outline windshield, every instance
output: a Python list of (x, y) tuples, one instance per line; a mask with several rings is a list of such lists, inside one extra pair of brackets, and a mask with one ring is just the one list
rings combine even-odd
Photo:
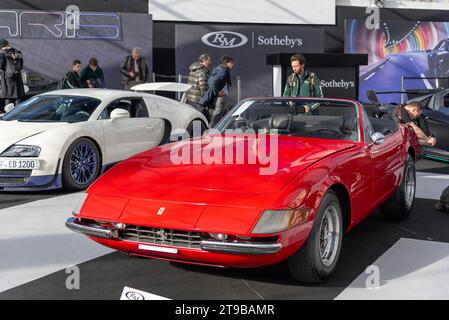
[(36, 73), (27, 73), (25, 79), (26, 77), (26, 82), (30, 83), (37, 82), (42, 82), (47, 80), (41, 75)]
[(2, 120), (11, 121), (15, 120), (31, 122), (67, 122), (71, 123), (87, 121), (98, 106), (101, 101), (92, 97), (74, 96), (60, 96), (44, 95), (34, 97), (24, 102), (3, 116)]
[(226, 130), (235, 129), (247, 130), (251, 129), (260, 132), (267, 132), (275, 129), (279, 135), (346, 140), (358, 141), (357, 113), (355, 104), (350, 102), (330, 100), (317, 100), (296, 98), (280, 99), (274, 99), (266, 98), (262, 99), (246, 100), (234, 107), (222, 121), (215, 128), (222, 132)]

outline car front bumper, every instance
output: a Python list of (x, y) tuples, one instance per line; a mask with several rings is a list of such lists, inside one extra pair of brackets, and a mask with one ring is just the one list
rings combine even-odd
[(282, 244), (277, 242), (275, 243), (266, 243), (268, 244), (255, 243), (223, 242), (219, 241), (203, 240), (201, 243), (201, 247), (203, 250), (217, 252), (236, 254), (272, 254), (277, 252), (282, 249)]
[(85, 223), (76, 218), (71, 217), (66, 222), (66, 227), (75, 232), (82, 233), (86, 235), (102, 238), (109, 239), (117, 239), (119, 238), (117, 229), (111, 229), (105, 228), (99, 225), (90, 223)]
[(120, 239), (119, 229), (109, 228), (93, 223), (82, 221), (75, 217), (71, 217), (66, 221), (66, 225), (70, 230), (87, 235), (97, 242), (108, 247), (135, 255), (153, 258), (180, 262), (215, 266), (222, 267), (237, 267), (242, 268), (257, 267), (275, 264), (284, 260), (298, 250), (302, 243), (291, 245), (284, 247), (281, 242), (267, 243), (237, 242), (228, 242), (212, 240), (201, 240), (199, 248), (178, 247), (160, 244), (151, 244)]
[(33, 191), (57, 189), (62, 188), (62, 176), (57, 172), (60, 165), (60, 160), (56, 161), (51, 158), (39, 159), (41, 166), (38, 170), (26, 169), (0, 169), (0, 191)]

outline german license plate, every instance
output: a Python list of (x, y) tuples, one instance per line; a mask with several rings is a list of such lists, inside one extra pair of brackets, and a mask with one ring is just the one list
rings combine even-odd
[(39, 160), (15, 159), (10, 159), (2, 158), (4, 159), (0, 159), (0, 169), (27, 169), (36, 170), (40, 169), (40, 162)]

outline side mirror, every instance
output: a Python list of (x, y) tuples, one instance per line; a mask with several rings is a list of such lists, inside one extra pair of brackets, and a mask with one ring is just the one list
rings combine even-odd
[(374, 144), (376, 144), (378, 145), (383, 143), (384, 142), (384, 138), (385, 138), (383, 134), (379, 132), (374, 132), (371, 136), (372, 142), (373, 140)]
[(15, 107), (14, 103), (11, 103), (7, 104), (4, 108), (5, 113), (7, 113), (14, 109)]
[(115, 109), (111, 112), (110, 119), (111, 121), (115, 121), (121, 119), (125, 119), (130, 118), (130, 114), (127, 110), (119, 108), (116, 109)]

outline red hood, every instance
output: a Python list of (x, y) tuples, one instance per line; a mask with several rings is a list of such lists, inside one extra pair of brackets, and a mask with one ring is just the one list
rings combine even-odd
[[(110, 194), (113, 189), (115, 195), (119, 194), (123, 196), (130, 195), (137, 197), (153, 198), (155, 189), (167, 187), (172, 190), (189, 189), (190, 195), (194, 189), (199, 192), (210, 191), (221, 191), (243, 193), (272, 193), (280, 190), (295, 176), (314, 163), (336, 152), (352, 147), (354, 143), (350, 141), (329, 140), (305, 138), (288, 137), (284, 136), (278, 137), (277, 148), (269, 147), (271, 143), (267, 142), (267, 151), (255, 147), (261, 140), (254, 137), (233, 136), (223, 147), (219, 146), (218, 136), (214, 136), (212, 140), (196, 139), (192, 144), (176, 143), (153, 149), (135, 156), (114, 167), (102, 177), (90, 188), (89, 193)], [(211, 149), (220, 150), (224, 154), (229, 148), (245, 150), (245, 164), (194, 164), (194, 158), (201, 160), (200, 155), (209, 154)], [(191, 156), (186, 158), (189, 163), (173, 164), (180, 161), (180, 156), (174, 156), (176, 148), (181, 153), (179, 148), (184, 145), (189, 147)], [(271, 158), (270, 162), (248, 164), (249, 159), (258, 159), (259, 156), (264, 162)], [(226, 158), (219, 157), (224, 163)], [(261, 154), (270, 155), (264, 158)], [(278, 152), (269, 153), (277, 149)], [(192, 148), (197, 148), (194, 153)]]
[[(335, 140), (303, 139), (288, 137), (279, 137), (277, 168), (272, 175), (261, 175), (259, 170), (265, 166), (258, 164), (235, 165), (225, 164), (173, 164), (171, 155), (174, 148), (183, 145), (179, 143), (163, 146), (137, 155), (117, 165), (96, 181), (88, 191), (90, 195), (82, 210), (82, 215), (89, 218), (111, 221), (120, 221), (128, 224), (177, 229), (198, 229), (210, 232), (220, 232), (242, 234), (249, 232), (263, 210), (270, 206), (280, 190), (295, 176), (317, 161), (334, 153), (351, 147), (355, 143)], [(227, 145), (235, 147), (242, 143), (254, 144), (257, 139), (240, 137)], [(207, 150), (207, 146), (212, 146), (218, 142), (195, 140), (199, 153)], [(257, 155), (256, 149), (249, 148), (247, 154), (252, 156)], [(164, 207), (163, 215), (156, 214)]]

